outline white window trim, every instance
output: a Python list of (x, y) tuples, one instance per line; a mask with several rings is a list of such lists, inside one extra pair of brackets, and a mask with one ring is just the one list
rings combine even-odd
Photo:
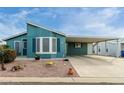
[[(51, 40), (51, 49), (52, 53), (55, 53), (56, 55), (57, 51), (57, 38), (56, 37), (52, 37)], [(52, 49), (52, 39), (56, 39), (56, 52), (53, 52)]]
[[(52, 40), (53, 38), (56, 39), (56, 49), (57, 47), (57, 38), (56, 37), (36, 37), (36, 41), (38, 38), (40, 39), (40, 52), (37, 52), (37, 40), (36, 43), (36, 54), (57, 54), (57, 48), (55, 53), (54, 51), (53, 53), (52, 48)], [(49, 52), (43, 52), (43, 38), (49, 38)]]
[[(42, 42), (41, 37), (36, 37), (36, 43), (35, 41), (36, 50), (36, 54), (40, 54), (41, 52), (41, 40)], [(40, 39), (40, 52), (37, 52), (37, 39)]]

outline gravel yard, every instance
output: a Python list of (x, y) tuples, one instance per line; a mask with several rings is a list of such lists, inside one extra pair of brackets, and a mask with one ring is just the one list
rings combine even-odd
[[(46, 66), (46, 62), (50, 62), (49, 61), (51, 62), (50, 60), (46, 61), (41, 61), (43, 60), (38, 61), (32, 60), (33, 61), (29, 60), (22, 60), (18, 61), (15, 61), (11, 63), (5, 64), (5, 68), (6, 66), (7, 70), (3, 71), (2, 72), (0, 68), (0, 77), (78, 77), (78, 75), (74, 68), (72, 66), (70, 62), (66, 61), (61, 61), (59, 60), (60, 61), (55, 60), (55, 61), (52, 60), (53, 63), (54, 61), (54, 64), (49, 66)], [(23, 69), (18, 71), (12, 72), (11, 70), (13, 66), (15, 66), (18, 65), (22, 67), (23, 67)], [(67, 75), (68, 71), (69, 68), (73, 68), (73, 69), (75, 73), (75, 74), (71, 76)]]

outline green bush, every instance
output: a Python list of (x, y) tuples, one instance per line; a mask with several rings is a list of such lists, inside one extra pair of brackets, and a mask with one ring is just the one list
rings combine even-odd
[[(16, 51), (11, 49), (3, 49), (2, 51), (4, 52), (3, 59), (4, 59), (4, 63), (9, 63), (14, 61), (16, 57)], [(0, 55), (0, 61), (2, 61), (2, 57)]]
[(11, 47), (8, 45), (3, 45), (1, 46), (3, 49), (7, 49)]
[(4, 50), (3, 49), (3, 48), (0, 44), (0, 51)]
[(6, 63), (14, 61), (16, 57), (16, 51), (11, 49), (4, 49), (4, 62)]

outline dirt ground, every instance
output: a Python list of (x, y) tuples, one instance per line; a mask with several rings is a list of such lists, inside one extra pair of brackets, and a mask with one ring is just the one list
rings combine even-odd
[[(54, 64), (50, 66), (46, 66), (46, 62), (49, 62), (47, 61), (40, 61), (42, 60), (38, 61), (32, 60), (33, 61), (29, 60), (31, 61), (27, 60), (22, 60), (20, 61), (15, 61), (11, 63), (5, 64), (5, 68), (6, 66), (7, 70), (3, 71), (2, 72), (0, 68), (0, 77), (77, 77), (79, 76), (76, 71), (72, 66), (70, 62), (66, 61), (51, 61), (55, 63)], [(10, 71), (14, 65), (15, 66), (18, 65), (19, 65), (25, 69), (17, 71), (14, 72)], [(67, 75), (67, 73), (69, 68), (73, 68), (75, 74), (71, 76)]]

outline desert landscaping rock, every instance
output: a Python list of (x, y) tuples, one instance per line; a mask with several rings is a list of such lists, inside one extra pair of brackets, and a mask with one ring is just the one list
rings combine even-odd
[[(19, 60), (14, 62), (6, 64), (5, 63), (5, 67), (8, 69), (5, 71), (4, 72), (0, 70), (0, 77), (71, 77), (67, 75), (68, 71), (69, 68), (73, 68), (74, 71), (74, 75), (70, 76), (73, 77), (78, 77), (78, 74), (77, 73), (70, 63), (71, 62), (59, 61), (54, 60), (56, 61), (51, 60), (55, 63), (54, 64), (50, 66), (46, 66), (46, 62), (50, 62), (48, 61), (41, 61), (35, 62), (35, 60), (20, 60), (19, 62)], [(11, 69), (18, 66), (20, 68), (16, 71), (15, 69), (12, 71), (9, 70), (13, 70)]]

